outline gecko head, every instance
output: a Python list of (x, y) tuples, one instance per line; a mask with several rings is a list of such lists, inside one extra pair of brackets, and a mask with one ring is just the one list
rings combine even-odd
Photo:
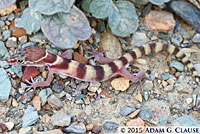
[(34, 46), (29, 46), (21, 49), (17, 49), (19, 50), (15, 53), (17, 54), (12, 55), (7, 61), (10, 65), (14, 65), (31, 66), (43, 66), (45, 61), (46, 55), (47, 57), (47, 52), (44, 50), (38, 47)]

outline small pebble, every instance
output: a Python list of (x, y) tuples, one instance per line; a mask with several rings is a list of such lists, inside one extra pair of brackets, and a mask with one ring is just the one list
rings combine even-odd
[(170, 77), (167, 81), (167, 82), (169, 85), (173, 85), (175, 82), (176, 81), (171, 78)]
[(153, 89), (153, 82), (149, 80), (146, 80), (142, 86), (143, 90), (145, 91), (149, 91)]
[(12, 102), (12, 106), (15, 107), (16, 107), (20, 104), (16, 101), (17, 100), (13, 98)]
[(117, 129), (119, 126), (119, 124), (115, 122), (107, 121), (103, 124), (103, 127), (106, 133), (116, 133)]
[(165, 81), (162, 81), (163, 88), (164, 87), (165, 87), (169, 84)]
[(184, 71), (184, 66), (181, 62), (174, 60), (170, 63), (170, 67), (173, 67), (179, 71), (182, 72)]
[(187, 104), (191, 104), (193, 100), (192, 98), (187, 98), (186, 101)]
[(135, 108), (138, 109), (142, 108), (141, 107), (141, 104), (136, 104)]
[(94, 125), (92, 124), (88, 124), (87, 126), (86, 124), (86, 129), (87, 131), (91, 131), (94, 127)]
[(11, 30), (4, 30), (2, 34), (3, 38), (2, 40), (5, 41), (9, 38), (11, 37)]
[(33, 105), (36, 109), (38, 111), (42, 110), (41, 109), (41, 100), (40, 96), (34, 96), (32, 100)]
[(22, 36), (18, 38), (19, 44), (23, 44), (27, 43), (27, 36), (25, 35), (23, 36)]
[(135, 108), (133, 108), (129, 106), (123, 106), (120, 110), (120, 114), (123, 116), (127, 116), (128, 115), (134, 111), (135, 111)]
[(60, 110), (53, 115), (51, 117), (51, 123), (55, 126), (61, 126), (62, 127), (69, 126), (71, 121), (71, 115), (70, 117), (67, 113), (66, 115), (65, 111), (62, 109)]
[(51, 105), (53, 107), (59, 108), (63, 107), (63, 104), (59, 98), (54, 95), (50, 95), (52, 96), (49, 96), (47, 100), (49, 105)]
[(6, 72), (3, 68), (0, 68), (0, 77), (1, 75), (0, 80), (0, 99), (2, 102), (6, 102), (9, 98), (10, 93), (11, 89), (11, 82)]
[(149, 92), (145, 91), (144, 94), (144, 99), (147, 101), (149, 97)]
[(162, 80), (168, 80), (170, 77), (169, 73), (166, 73), (162, 74)]
[(135, 100), (139, 100), (137, 101), (142, 102), (142, 95), (139, 93), (138, 93), (135, 98), (137, 99)]
[(137, 109), (139, 110), (136, 110), (127, 117), (134, 119), (132, 118), (134, 118), (138, 115), (141, 110), (142, 109)]
[(62, 83), (61, 85), (59, 81), (58, 81), (54, 83), (52, 87), (52, 90), (56, 92), (56, 93), (60, 93), (64, 88), (64, 85)]
[(45, 105), (46, 101), (47, 103), (47, 98), (52, 94), (52, 90), (49, 88), (44, 88), (46, 89), (42, 89), (39, 93), (40, 99), (41, 97), (41, 102), (42, 106)]
[(76, 122), (72, 124), (68, 127), (64, 129), (64, 132), (73, 133), (78, 133), (82, 134), (86, 133), (86, 127), (85, 126), (82, 122), (78, 123)]
[(165, 87), (164, 86), (164, 91), (170, 92), (168, 91), (173, 91), (173, 85), (169, 85)]
[(20, 128), (19, 130), (19, 134), (27, 134), (31, 133), (32, 129), (32, 127), (28, 127), (24, 128)]
[(22, 118), (22, 127), (27, 127), (33, 124), (38, 121), (39, 117), (38, 113), (35, 108), (29, 105), (25, 111), (25, 113)]
[(145, 25), (148, 29), (153, 30), (160, 30), (167, 31), (173, 29), (175, 26), (175, 21), (173, 17), (173, 14), (169, 12), (163, 11), (151, 11), (145, 16), (144, 23)]
[(125, 91), (129, 88), (129, 80), (123, 77), (119, 78), (116, 78), (113, 80), (111, 82), (112, 87), (116, 90)]
[(9, 122), (5, 123), (5, 124), (8, 130), (12, 130), (14, 126), (14, 123), (12, 122)]
[(6, 46), (5, 48), (4, 42), (0, 41), (0, 58), (4, 56), (6, 56), (4, 55), (8, 52)]
[(94, 126), (92, 130), (93, 133), (98, 134), (100, 133), (102, 129), (102, 125), (96, 125), (98, 126)]
[[(55, 129), (51, 130), (42, 132), (37, 132), (33, 134), (63, 134), (63, 132), (59, 129)], [(20, 134), (21, 134), (21, 133), (20, 132)], [(28, 134), (28, 133), (27, 132), (27, 134)]]
[(127, 122), (126, 121), (126, 126), (137, 127), (137, 126), (140, 127), (144, 127), (145, 122), (139, 117), (138, 118), (130, 120)]
[(102, 83), (96, 82), (90, 82), (90, 86), (89, 84), (88, 90), (92, 92), (96, 92), (99, 88), (101, 84)]

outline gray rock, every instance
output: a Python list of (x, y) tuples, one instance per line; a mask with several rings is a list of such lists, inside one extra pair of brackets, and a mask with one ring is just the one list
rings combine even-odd
[(200, 73), (200, 64), (194, 64), (194, 67), (197, 71), (199, 75)]
[(25, 111), (25, 113), (22, 118), (22, 127), (27, 127), (33, 124), (38, 121), (39, 118), (38, 113), (36, 110), (37, 109), (29, 105)]
[(184, 115), (172, 121), (172, 126), (176, 126), (191, 127), (195, 127), (193, 126), (197, 127), (200, 127), (200, 125), (197, 121), (197, 119), (196, 121), (192, 115)]
[(71, 133), (85, 134), (86, 133), (86, 129), (85, 125), (81, 122), (79, 123), (77, 123), (73, 124), (66, 128), (65, 129), (66, 132)]
[(22, 10), (26, 8), (28, 5), (28, 1), (24, 0), (26, 1), (22, 0), (24, 1), (19, 1), (19, 5)]
[(169, 41), (170, 39), (170, 38), (169, 34), (163, 32), (159, 32), (158, 35), (159, 38), (164, 40)]
[(5, 26), (5, 22), (4, 21), (0, 21), (0, 28), (4, 27)]
[(142, 108), (141, 107), (141, 104), (136, 104), (135, 108), (138, 109)]
[(30, 134), (32, 130), (32, 127), (27, 127), (25, 128), (20, 128), (19, 133), (20, 134)]
[(119, 124), (115, 122), (106, 121), (103, 126), (104, 129), (106, 133), (116, 133), (117, 129), (119, 126)]
[(101, 34), (101, 38), (99, 44), (100, 49), (103, 51), (105, 51), (105, 57), (112, 58), (110, 59), (115, 59), (119, 57), (120, 56), (122, 56), (122, 50), (120, 42), (115, 36), (109, 33), (105, 33), (107, 32)]
[(174, 60), (170, 63), (170, 67), (173, 67), (179, 71), (182, 72), (184, 71), (184, 66), (181, 62)]
[(17, 38), (15, 37), (12, 37), (8, 38), (8, 39), (6, 43), (7, 48), (8, 47), (11, 47), (16, 48), (17, 46)]
[(168, 80), (170, 78), (170, 74), (168, 73), (163, 73), (162, 76), (162, 80)]
[(23, 48), (30, 46), (35, 46), (36, 44), (36, 42), (30, 42), (23, 44), (22, 47)]
[(65, 126), (69, 126), (71, 121), (71, 117), (65, 113), (65, 112), (62, 108), (61, 110), (57, 112), (53, 115), (51, 117), (51, 123), (55, 126), (59, 126), (64, 127)]
[(15, 18), (15, 15), (13, 13), (8, 16), (8, 20), (11, 21)]
[(84, 103), (82, 99), (78, 99), (80, 100), (76, 100), (75, 103), (78, 104), (83, 104)]
[(27, 92), (22, 95), (21, 102), (25, 104), (33, 99), (34, 95), (34, 92), (30, 90), (30, 91)]
[(181, 1), (172, 1), (170, 5), (171, 9), (179, 16), (185, 21), (192, 26), (197, 29), (198, 32), (200, 32), (200, 12), (196, 7), (191, 4), (187, 2)]
[(194, 43), (200, 43), (200, 34), (198, 33), (196, 34), (195, 34), (192, 40)]
[(37, 33), (32, 36), (34, 37), (30, 37), (30, 41), (34, 42), (38, 42), (43, 44), (47, 42), (47, 39), (42, 32), (37, 32)]
[(77, 86), (74, 79), (71, 79), (71, 83), (70, 84), (72, 88), (76, 88)]
[(131, 44), (132, 46), (136, 47), (137, 46), (138, 47), (146, 43), (146, 41), (147, 43), (149, 39), (148, 38), (145, 33), (146, 32), (135, 32), (132, 37)]
[(23, 36), (22, 36), (18, 38), (19, 44), (25, 44), (27, 41), (27, 36), (25, 35)]
[(0, 58), (5, 56), (6, 53), (8, 53), (7, 49), (2, 41), (0, 41)]
[(61, 98), (65, 96), (66, 94), (66, 92), (62, 91), (59, 93), (55, 93), (53, 94), (59, 98)]
[(120, 114), (123, 116), (127, 116), (128, 115), (134, 111), (135, 111), (135, 108), (128, 106), (123, 106), (120, 110)]
[(72, 96), (68, 93), (66, 93), (66, 96), (67, 100), (71, 101), (72, 100)]
[(146, 81), (145, 82), (142, 86), (143, 90), (145, 91), (149, 91), (153, 89), (153, 82), (148, 80)]
[(56, 93), (60, 93), (64, 88), (64, 85), (59, 84), (58, 80), (57, 82), (54, 83), (52, 87), (52, 90), (56, 92)]
[(6, 41), (9, 37), (10, 39), (11, 34), (11, 30), (4, 30), (2, 35), (3, 37), (3, 39), (1, 40)]
[(140, 116), (143, 120), (147, 121), (156, 125), (166, 125), (168, 118), (170, 114), (170, 112), (169, 108), (165, 102), (161, 100), (158, 100), (154, 99), (150, 101), (145, 103), (143, 107), (141, 109)]
[(180, 46), (180, 45), (183, 40), (182, 36), (179, 34), (173, 34), (172, 38), (171, 39), (172, 43), (176, 45)]
[(42, 107), (44, 104), (45, 106), (46, 101), (47, 103), (47, 98), (52, 94), (52, 90), (50, 88), (46, 88), (42, 90), (41, 90), (39, 94), (39, 95), (41, 98)]
[[(55, 130), (51, 130), (42, 132), (37, 132), (33, 134), (63, 134), (63, 132), (59, 129), (53, 129)], [(21, 133), (20, 132), (20, 134), (21, 134)]]
[(49, 105), (51, 105), (53, 107), (59, 108), (63, 107), (63, 104), (59, 98), (54, 95), (50, 95), (52, 96), (48, 97), (48, 101), (47, 99)]
[(23, 74), (22, 71), (22, 66), (12, 65), (11, 69), (12, 69), (15, 74), (20, 78), (21, 78)]
[(0, 59), (0, 67), (4, 68), (8, 68), (9, 66), (7, 61), (1, 61)]
[(149, 97), (149, 92), (145, 91), (144, 92), (144, 99), (147, 101)]
[(87, 82), (82, 82), (80, 83), (79, 83), (76, 89), (77, 90), (81, 90), (86, 89), (89, 85), (89, 83)]
[(6, 72), (3, 68), (0, 68), (0, 99), (2, 102), (6, 102), (8, 100), (11, 89), (11, 82)]

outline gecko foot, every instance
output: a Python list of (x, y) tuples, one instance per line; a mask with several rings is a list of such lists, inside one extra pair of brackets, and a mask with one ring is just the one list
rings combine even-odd
[(102, 53), (106, 53), (105, 52), (110, 50), (107, 50), (103, 52), (99, 52), (95, 50), (94, 50), (91, 52), (87, 51), (87, 53), (91, 54), (92, 56), (89, 57), (89, 59), (92, 58), (94, 58), (94, 60), (99, 62), (103, 64), (106, 64), (111, 62), (115, 59), (111, 59), (103, 56), (105, 55)]
[(31, 81), (29, 81), (26, 79), (25, 81), (29, 84), (31, 85), (27, 85), (26, 84), (25, 89), (28, 88), (28, 90), (32, 88), (35, 90), (38, 86), (37, 85), (38, 80), (34, 81), (33, 77), (31, 77)]

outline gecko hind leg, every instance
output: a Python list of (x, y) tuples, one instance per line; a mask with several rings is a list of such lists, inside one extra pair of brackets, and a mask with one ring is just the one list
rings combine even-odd
[(110, 58), (104, 57), (104, 56), (103, 52), (104, 53), (107, 51), (101, 52), (99, 52), (95, 50), (94, 50), (91, 52), (87, 51), (88, 53), (92, 55), (92, 56), (89, 57), (89, 59), (94, 57), (94, 60), (100, 62), (98, 63), (106, 64), (111, 62), (115, 60)]
[(124, 67), (118, 71), (118, 74), (125, 77), (126, 78), (130, 80), (135, 83), (142, 80), (142, 79), (146, 77), (145, 71), (141, 70), (143, 71), (140, 71), (135, 75), (132, 74)]
[(27, 80), (26, 79), (27, 83), (31, 84), (29, 86), (25, 86), (25, 88), (33, 88), (35, 92), (35, 89), (38, 87), (42, 87), (49, 86), (51, 82), (53, 77), (54, 71), (51, 70), (48, 75), (47, 79), (45, 81), (37, 82), (39, 81), (34, 81), (32, 77), (31, 80), (31, 82)]

